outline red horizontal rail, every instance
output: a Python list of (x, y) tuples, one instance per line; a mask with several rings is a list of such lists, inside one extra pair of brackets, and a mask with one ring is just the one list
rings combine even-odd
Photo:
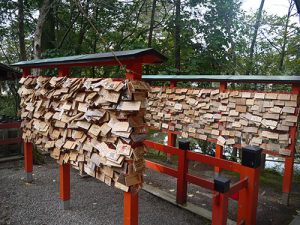
[[(177, 131), (170, 131), (166, 129), (160, 129), (150, 126), (152, 127), (147, 127), (152, 130), (156, 130), (164, 133), (168, 133), (169, 132), (177, 135), (181, 135), (181, 132)], [(287, 156), (282, 155), (275, 151), (269, 150), (263, 150), (264, 155), (265, 154), (268, 154), (274, 156), (276, 156), (284, 158)], [(206, 142), (207, 141), (211, 143), (217, 143), (217, 139), (207, 138)], [(234, 144), (236, 145), (232, 145), (232, 147), (239, 148), (241, 148), (241, 145), (239, 144)], [(200, 138), (199, 140), (201, 140)]]
[(235, 162), (230, 161), (222, 159), (217, 158), (210, 156), (189, 151), (187, 153), (187, 159), (192, 161), (196, 161), (216, 167), (219, 167), (223, 169), (228, 170), (239, 173), (242, 171), (243, 166)]
[(18, 143), (22, 143), (22, 138), (20, 137), (16, 137), (18, 138), (10, 138), (4, 139), (0, 139), (0, 145), (14, 144)]
[(158, 163), (153, 162), (148, 160), (145, 160), (145, 166), (150, 169), (152, 169), (161, 173), (165, 173), (166, 174), (174, 177), (178, 177), (178, 171), (172, 168), (162, 165)]
[(15, 128), (20, 128), (21, 122), (9, 122), (7, 123), (0, 123), (0, 129), (4, 129)]
[[(239, 173), (245, 168), (239, 164), (235, 162), (230, 161), (209, 156), (189, 151), (187, 151), (187, 160), (196, 161), (213, 166), (216, 166), (221, 168)], [(172, 154), (179, 155), (181, 150), (175, 147), (168, 146), (158, 143), (153, 142), (145, 139), (144, 143), (147, 147), (152, 148), (159, 151), (163, 151), (163, 152)]]
[(244, 188), (246, 188), (248, 185), (248, 178), (244, 178), (244, 179), (237, 182), (231, 186), (229, 191), (228, 192), (229, 195), (232, 195), (238, 192)]
[(214, 184), (213, 182), (206, 179), (201, 178), (190, 174), (186, 174), (186, 180), (190, 183), (192, 183), (196, 185), (200, 186), (213, 191), (214, 189)]
[(167, 153), (175, 155), (179, 155), (181, 150), (175, 147), (169, 146), (154, 142), (149, 140), (146, 140), (142, 143), (144, 143), (146, 147), (155, 149), (156, 150)]

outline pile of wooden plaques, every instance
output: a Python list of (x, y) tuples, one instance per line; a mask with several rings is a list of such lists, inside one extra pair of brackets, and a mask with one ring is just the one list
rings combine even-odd
[(147, 125), (159, 129), (168, 129), (172, 131), (179, 131), (183, 137), (187, 138), (189, 137), (204, 140), (215, 139), (219, 145), (250, 145), (259, 146), (266, 150), (276, 151), (283, 155), (290, 155), (291, 151), (287, 148), (291, 141), (289, 134), (290, 128), (297, 125), (299, 108), (297, 100), (297, 95), (290, 94), (270, 93), (257, 93), (242, 91), (235, 91), (220, 93), (219, 89), (193, 89), (179, 88), (153, 87), (149, 95), (149, 99), (146, 117)]
[(143, 184), (144, 157), (144, 147), (142, 143), (146, 136), (144, 116), (146, 109), (146, 100), (149, 88), (146, 83), (139, 81), (114, 81), (110, 79), (87, 79), (47, 77), (30, 77), (19, 80), (22, 85), (18, 92), (21, 97), (21, 111), (23, 134), (24, 141), (34, 143), (42, 150), (46, 151), (61, 164), (70, 163), (76, 168), (110, 185), (128, 192), (130, 188), (138, 188)]

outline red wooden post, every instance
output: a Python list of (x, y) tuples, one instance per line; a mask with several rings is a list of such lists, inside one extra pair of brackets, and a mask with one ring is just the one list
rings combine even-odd
[[(175, 147), (176, 143), (176, 137), (178, 136), (170, 131), (168, 131), (168, 145), (174, 147)], [(169, 152), (168, 155), (170, 155)]]
[[(124, 212), (123, 224), (126, 225), (138, 225), (138, 193), (126, 192), (124, 192), (124, 208), (123, 212)], [(142, 64), (138, 62), (137, 63), (128, 65), (126, 67), (126, 79), (131, 80), (141, 80), (142, 68)]]
[(124, 225), (138, 225), (138, 193), (124, 192)]
[[(291, 141), (291, 144), (287, 148), (291, 151), (291, 155), (287, 157), (285, 157), (285, 162), (283, 179), (283, 183), (282, 192), (283, 190), (282, 197), (282, 203), (286, 205), (289, 205), (289, 198), (291, 189), (293, 173), (294, 159), (296, 140), (297, 136), (296, 136), (298, 124), (294, 125), (296, 126), (290, 127), (289, 133)], [(300, 86), (296, 85), (293, 85), (292, 88), (291, 94), (294, 94), (299, 95), (300, 91)], [(295, 116), (297, 113), (299, 112), (295, 112)], [(298, 103), (298, 98), (297, 100), (297, 105)]]
[(137, 62), (133, 64), (131, 64), (126, 66), (126, 79), (131, 80), (141, 80), (142, 70), (142, 64), (138, 62)]
[(30, 75), (31, 69), (32, 68), (24, 68), (22, 69), (23, 71), (23, 77), (26, 77)]
[(189, 142), (187, 141), (179, 141), (179, 147), (181, 150), (179, 155), (178, 153), (178, 171), (177, 184), (176, 201), (177, 203), (182, 205), (186, 204), (187, 200), (187, 184), (186, 175), (188, 172), (188, 163), (186, 151), (189, 150)]
[(60, 77), (69, 76), (70, 68), (65, 66), (61, 67), (59, 67), (58, 72), (58, 77)]
[(242, 189), (239, 193), (238, 209), (238, 213), (237, 224), (251, 225), (255, 225), (256, 223), (256, 217), (258, 201), (259, 182), (260, 168), (260, 167), (256, 168), (252, 168), (244, 166), (242, 170), (241, 172), (240, 170), (240, 180), (244, 180), (247, 176), (248, 180), (248, 184), (247, 187)]
[[(217, 144), (216, 143), (215, 157), (218, 158), (222, 158), (223, 154), (223, 147)], [(220, 92), (225, 92), (227, 88), (227, 82), (220, 82), (220, 84), (219, 88)], [(221, 172), (221, 168), (217, 167), (215, 167), (214, 170), (216, 175), (220, 173)], [(219, 123), (220, 125), (223, 123)]]
[(138, 193), (124, 192), (124, 225), (138, 225)]
[[(33, 180), (32, 171), (33, 173), (33, 154), (32, 156), (33, 147), (32, 143), (28, 142), (24, 142), (24, 167), (26, 175), (26, 182), (31, 183)], [(23, 68), (23, 77), (26, 77), (30, 75), (30, 68)]]
[(60, 190), (61, 208), (64, 209), (69, 209), (70, 207), (70, 165), (71, 164), (67, 163), (59, 166), (60, 180)]
[[(166, 143), (170, 146), (175, 147), (176, 145), (176, 141), (177, 135), (168, 130), (168, 143)], [(176, 86), (176, 81), (170, 81), (170, 88), (175, 88)], [(171, 162), (171, 154), (167, 153), (167, 161), (170, 162)]]
[(32, 171), (33, 173), (33, 157), (32, 153), (33, 147), (32, 143), (28, 142), (24, 142), (24, 166), (26, 174), (26, 180), (29, 184), (30, 183), (33, 181)]
[[(220, 145), (216, 144), (215, 157), (218, 158), (222, 158), (223, 154), (223, 147)], [(221, 172), (221, 168), (219, 167), (215, 167), (214, 170), (216, 175), (220, 173)]]
[[(65, 163), (59, 166), (60, 182), (60, 200), (61, 208), (65, 210), (69, 209), (70, 207), (70, 199), (71, 195), (70, 184), (70, 169), (71, 167), (69, 163)], [(60, 67), (58, 70), (58, 77), (70, 76), (69, 75), (69, 67)]]
[(212, 217), (212, 225), (225, 225), (227, 224), (228, 210), (228, 195), (225, 193), (215, 193), (213, 197)]

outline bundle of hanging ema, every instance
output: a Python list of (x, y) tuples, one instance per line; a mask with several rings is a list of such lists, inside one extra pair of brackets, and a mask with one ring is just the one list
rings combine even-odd
[(53, 77), (27, 77), (20, 80), (22, 85), (18, 92), (21, 97), (21, 111), (23, 135), (23, 140), (35, 144), (39, 149), (47, 152), (61, 164), (69, 163), (75, 168), (108, 184), (127, 192), (132, 188), (139, 189), (143, 182), (144, 158), (144, 147), (142, 143), (146, 135), (144, 116), (146, 109), (146, 100), (149, 87), (145, 82), (132, 80), (114, 81), (110, 79), (105, 79)]

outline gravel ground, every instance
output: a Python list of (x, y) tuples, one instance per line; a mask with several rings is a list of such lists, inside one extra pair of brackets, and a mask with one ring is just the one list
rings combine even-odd
[[(42, 166), (34, 166), (34, 180), (33, 184), (26, 184), (21, 161), (0, 164), (0, 224), (27, 224), (31, 225), (58, 224), (101, 224), (105, 225), (116, 224), (123, 224), (123, 195), (121, 191), (110, 187), (92, 178), (81, 178), (76, 170), (72, 169), (71, 176), (71, 209), (65, 211), (59, 209), (59, 176), (58, 165), (52, 160), (47, 160), (46, 164)], [(210, 224), (207, 220), (179, 208), (144, 191), (140, 191), (139, 198), (139, 224), (148, 225), (165, 225)]]

